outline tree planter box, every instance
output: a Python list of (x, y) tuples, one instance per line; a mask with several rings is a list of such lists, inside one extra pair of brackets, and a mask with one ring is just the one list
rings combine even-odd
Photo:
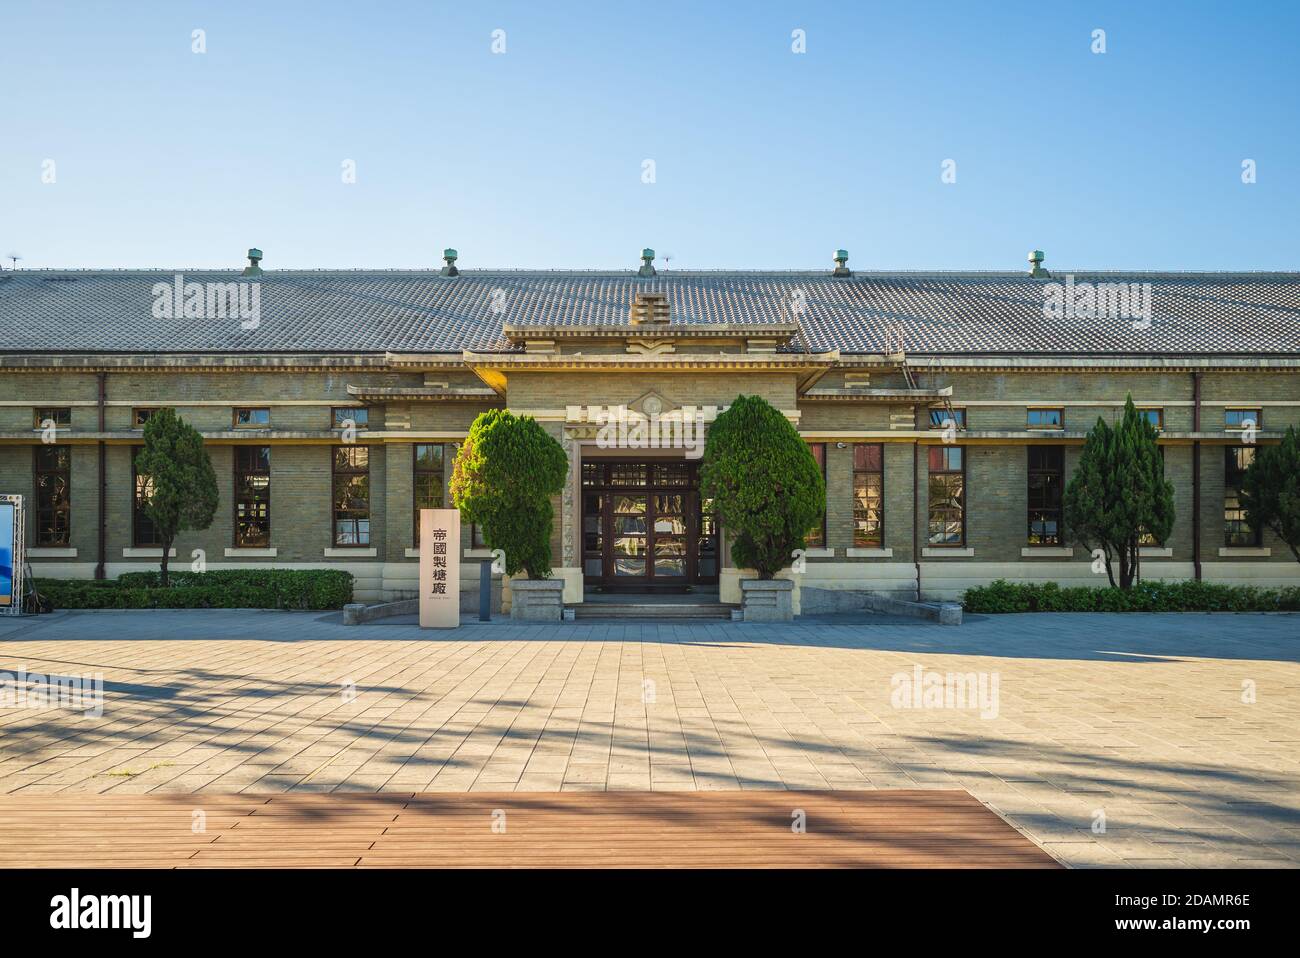
[(793, 590), (793, 581), (786, 579), (763, 580), (759, 579), (746, 579), (741, 582), (743, 620), (747, 622), (789, 622), (793, 620), (792, 594)]
[(541, 622), (559, 622), (562, 616), (564, 581), (561, 577), (547, 579), (511, 579), (509, 584), (511, 595), (511, 620)]

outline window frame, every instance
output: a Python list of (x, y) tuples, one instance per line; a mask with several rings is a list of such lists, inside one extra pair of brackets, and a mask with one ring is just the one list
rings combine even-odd
[[(1225, 445), (1224, 474), (1223, 480), (1224, 492), (1223, 519), (1223, 544), (1225, 548), (1258, 548), (1262, 545), (1263, 529), (1252, 529), (1246, 519), (1246, 509), (1240, 502), (1241, 496), (1240, 477), (1244, 476), (1246, 469), (1228, 465), (1235, 453), (1248, 452), (1253, 462), (1258, 446), (1252, 445)], [(1249, 534), (1250, 542), (1243, 539), (1234, 540), (1232, 530), (1233, 523), (1239, 523), (1238, 529), (1244, 528)], [(1230, 511), (1229, 504), (1229, 491), (1235, 491), (1236, 507)], [(1230, 467), (1238, 481), (1236, 485), (1230, 485)], [(1229, 511), (1239, 512), (1239, 518), (1229, 519)], [(1246, 462), (1247, 469), (1251, 463)]]
[(1262, 428), (1262, 407), (1230, 406), (1224, 406), (1224, 431), (1230, 433), (1238, 433), (1246, 431), (1245, 425), (1233, 425), (1228, 422), (1228, 416), (1232, 413), (1254, 413), (1254, 430), (1259, 432)]
[[(141, 475), (137, 469), (136, 460), (145, 449), (144, 445), (133, 445), (129, 447), (131, 459), (131, 538), (132, 548), (161, 548), (163, 544), (155, 523), (140, 507), (140, 485)], [(153, 541), (142, 540), (140, 536), (140, 522), (147, 523), (157, 538)]]
[[(1065, 472), (1065, 449), (1063, 445), (1043, 444), (1026, 446), (1027, 483), (1026, 488), (1026, 544), (1032, 547), (1059, 547), (1064, 545), (1062, 525)], [(1056, 476), (1055, 506), (1035, 506), (1033, 502), (1033, 481), (1035, 477), (1049, 477)], [(1053, 512), (1057, 531), (1051, 541), (1044, 538), (1035, 541), (1034, 525), (1036, 516), (1041, 522)], [(1035, 467), (1033, 462), (1034, 452), (1045, 453), (1049, 451), (1059, 458), (1055, 468)]]
[[(47, 419), (53, 419), (55, 430), (64, 429), (71, 429), (72, 423), (72, 407), (33, 407), (34, 432), (44, 430), (43, 422)], [(56, 413), (52, 416), (42, 416), (42, 413)]]
[[(367, 430), (369, 427), (368, 420), (369, 406), (333, 406), (331, 410), (331, 429), (340, 430), (347, 428), (341, 423), (339, 414), (343, 413), (343, 419), (353, 418), (357, 431)], [(357, 412), (361, 414), (365, 421), (359, 421), (356, 417)]]
[[(852, 499), (852, 548), (871, 549), (883, 549), (885, 541), (885, 478), (884, 461), (885, 443), (852, 443), (853, 462), (851, 491)], [(858, 494), (858, 476), (879, 476), (879, 494), (877, 542), (859, 541), (859, 513), (866, 511), (861, 509)], [(879, 469), (858, 468), (858, 447), (876, 447), (879, 451)]]
[[(331, 467), (331, 496), (330, 507), (332, 548), (351, 548), (366, 549), (371, 548), (372, 492), (370, 485), (370, 445), (349, 443), (330, 447)], [(338, 490), (340, 476), (364, 476), (366, 493), (364, 515), (361, 510), (350, 508), (340, 510), (339, 505)], [(355, 523), (366, 521), (365, 541), (340, 542), (338, 524), (341, 519)], [(366, 465), (362, 468), (353, 467), (340, 469), (339, 464), (340, 454), (348, 455), (364, 451)], [(354, 536), (360, 540), (359, 524), (354, 529)], [(340, 511), (348, 514), (340, 518)]]
[[(232, 428), (239, 430), (248, 430), (271, 429), (270, 407), (232, 407)], [(246, 411), (252, 413), (263, 411), (266, 413), (266, 424), (256, 423), (241, 424), (239, 421), (239, 415), (241, 411)]]
[[(949, 411), (943, 407), (929, 407), (929, 429), (943, 429), (943, 419)], [(963, 406), (954, 406), (952, 410), (954, 422), (959, 429), (965, 430), (967, 423), (967, 408)]]
[(1164, 407), (1144, 406), (1137, 407), (1137, 411), (1145, 418), (1147, 413), (1156, 413), (1156, 421), (1152, 424), (1157, 432), (1161, 432), (1165, 429), (1164, 420)]
[[(149, 417), (158, 412), (161, 407), (132, 407), (131, 420), (133, 429), (143, 429)], [(141, 421), (140, 416), (141, 413), (146, 413), (145, 421)]]
[[(827, 512), (824, 502), (819, 528), (815, 528), (810, 532), (815, 532), (817, 536), (816, 540), (811, 540), (807, 532), (804, 537), (804, 546), (806, 550), (816, 549), (821, 550), (827, 549)], [(804, 441), (815, 461), (820, 457), (818, 464), (823, 478), (824, 488), (826, 488), (827, 461), (827, 442), (812, 442)]]
[[(271, 548), (272, 503), (271, 499), (272, 485), (271, 447), (267, 445), (238, 445), (232, 447), (232, 547), (238, 549), (266, 549)], [(254, 542), (241, 540), (239, 507), (242, 502), (256, 503), (264, 500), (266, 508), (264, 541)], [(258, 476), (266, 476), (266, 485), (264, 499), (241, 497), (241, 477)], [(265, 450), (266, 470), (240, 470), (240, 451), (245, 450)]]
[[(445, 508), (446, 484), (446, 451), (444, 443), (415, 443), (412, 447), (412, 493), (413, 547), (418, 548), (420, 544), (420, 524), (419, 477), (423, 475), (437, 475), (439, 480), (439, 506), (429, 508)], [(423, 445), (438, 449), (438, 469), (427, 468), (421, 469), (418, 451)]]
[[(39, 548), (66, 548), (71, 546), (72, 494), (71, 486), (72, 464), (72, 446), (68, 444), (41, 444), (33, 447), (33, 519), (35, 526), (32, 546)], [(51, 509), (42, 507), (40, 478), (44, 475), (63, 476), (65, 493), (62, 506)], [(49, 539), (43, 537), (42, 515), (51, 511), (54, 515), (65, 514), (63, 538)], [(41, 467), (41, 456), (43, 452), (55, 452), (62, 449), (66, 455), (66, 468), (49, 469)]]
[[(1040, 431), (1064, 431), (1066, 419), (1064, 407), (1054, 406), (1031, 406), (1026, 408), (1026, 429)], [(1049, 413), (1054, 412), (1058, 414), (1059, 421), (1056, 425), (1044, 424), (1033, 424), (1029, 418), (1036, 413)]]
[[(964, 446), (951, 444), (929, 446), (927, 454), (927, 523), (925, 540), (928, 548), (951, 549), (960, 549), (966, 547), (968, 536), (967, 524), (968, 520), (967, 483), (966, 484), (967, 459)], [(955, 475), (960, 477), (959, 513), (960, 517), (960, 542), (936, 542), (932, 540), (935, 511), (932, 493), (933, 489), (932, 480), (936, 476), (950, 476)], [(957, 469), (946, 468), (937, 470), (933, 468), (932, 455), (936, 450), (944, 454), (954, 451), (959, 452), (961, 467)]]

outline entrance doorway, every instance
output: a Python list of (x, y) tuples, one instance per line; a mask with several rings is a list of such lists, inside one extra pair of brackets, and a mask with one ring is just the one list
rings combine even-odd
[(700, 497), (698, 485), (699, 462), (661, 459), (631, 460), (595, 459), (582, 462), (582, 520), (584, 584), (608, 591), (689, 591), (693, 586), (717, 584), (719, 576), (719, 528), (710, 503)]

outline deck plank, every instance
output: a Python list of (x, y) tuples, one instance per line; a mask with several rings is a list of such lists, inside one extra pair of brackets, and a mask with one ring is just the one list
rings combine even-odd
[[(1059, 867), (1054, 859), (970, 795), (960, 790), (770, 791), (495, 793), (295, 793), (256, 796), (171, 794), (0, 796), (0, 867), (212, 867), (748, 868), (869, 867), (896, 868)], [(795, 809), (806, 813), (806, 831), (796, 834), (791, 827)], [(51, 848), (50, 835), (72, 842), (76, 852)], [(194, 811), (206, 814), (203, 831), (194, 832)]]

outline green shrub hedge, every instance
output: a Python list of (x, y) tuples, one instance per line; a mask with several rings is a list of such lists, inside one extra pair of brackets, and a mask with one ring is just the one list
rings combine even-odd
[(351, 574), (341, 570), (240, 569), (204, 572), (172, 571), (168, 588), (160, 587), (158, 571), (124, 573), (115, 580), (55, 579), (37, 578), (37, 590), (52, 601), (56, 609), (230, 608), (254, 608), (304, 610), (335, 610), (352, 601), (353, 579)]
[(990, 614), (1024, 612), (1220, 612), (1300, 611), (1300, 586), (1274, 589), (1216, 584), (1189, 580), (1178, 582), (1150, 581), (1138, 583), (1132, 589), (1079, 587), (1062, 588), (1057, 583), (1023, 584), (1000, 579), (988, 585), (967, 590), (962, 600), (966, 612)]

